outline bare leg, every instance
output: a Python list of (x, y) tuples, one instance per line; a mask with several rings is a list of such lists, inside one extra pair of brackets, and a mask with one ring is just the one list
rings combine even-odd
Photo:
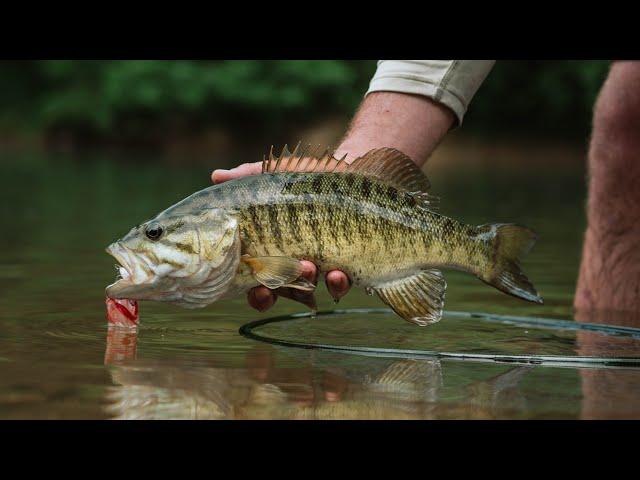
[(601, 91), (595, 107), (592, 136), (589, 151), (589, 192), (587, 210), (588, 227), (585, 234), (582, 261), (574, 303), (577, 310), (605, 310), (640, 311), (640, 62), (615, 62)]

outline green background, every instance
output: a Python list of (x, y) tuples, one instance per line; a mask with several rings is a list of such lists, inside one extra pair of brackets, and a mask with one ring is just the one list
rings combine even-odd
[[(47, 135), (61, 131), (77, 142), (130, 141), (149, 144), (161, 143), (165, 134), (192, 133), (211, 126), (222, 127), (232, 132), (259, 132), (266, 137), (281, 133), (291, 126), (316, 122), (331, 116), (350, 117), (364, 94), (376, 66), (376, 61), (290, 61), (241, 60), (237, 61), (21, 61), (0, 63), (0, 126), (3, 132), (28, 132)], [(593, 103), (609, 67), (609, 61), (498, 61), (472, 104), (465, 123), (464, 130), (490, 136), (506, 134), (579, 138), (588, 134)]]

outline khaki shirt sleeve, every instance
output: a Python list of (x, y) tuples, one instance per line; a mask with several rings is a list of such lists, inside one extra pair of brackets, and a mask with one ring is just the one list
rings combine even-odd
[(455, 114), (460, 125), (471, 100), (495, 63), (493, 60), (382, 60), (378, 62), (377, 70), (371, 81), (367, 94), (378, 91), (388, 91), (424, 95), (450, 108)]

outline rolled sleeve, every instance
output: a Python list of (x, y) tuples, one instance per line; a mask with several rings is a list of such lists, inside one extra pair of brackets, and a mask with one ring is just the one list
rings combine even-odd
[(380, 60), (378, 64), (376, 73), (371, 81), (367, 94), (378, 91), (388, 91), (421, 95), (426, 96), (450, 108), (454, 113), (460, 126), (471, 101), (476, 92), (494, 65), (495, 60)]

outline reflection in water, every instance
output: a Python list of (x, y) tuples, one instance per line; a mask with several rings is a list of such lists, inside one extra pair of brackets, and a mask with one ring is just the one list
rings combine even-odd
[[(152, 419), (173, 418), (196, 419), (413, 419), (458, 418), (482, 419), (526, 417), (540, 406), (530, 406), (531, 401), (552, 406), (554, 385), (545, 385), (544, 375), (548, 374), (561, 381), (556, 369), (545, 367), (520, 366), (516, 367), (492, 366), (465, 383), (457, 377), (451, 361), (447, 372), (438, 359), (405, 360), (347, 355), (331, 352), (298, 350), (258, 344), (246, 351), (242, 368), (232, 368), (209, 360), (206, 364), (182, 360), (148, 360), (136, 358), (137, 332), (118, 328), (109, 328), (104, 364), (109, 365), (114, 386), (108, 389), (107, 414), (118, 419)], [(627, 368), (613, 369), (586, 368), (566, 371), (570, 376), (579, 373), (582, 386), (582, 398), (575, 398), (580, 407), (576, 414), (583, 418), (640, 418), (640, 370)], [(587, 356), (640, 356), (640, 338), (586, 331), (577, 331), (576, 355)], [(640, 315), (604, 313), (579, 313), (575, 319), (580, 322), (635, 327), (640, 327)], [(534, 372), (538, 379), (531, 382), (531, 389), (524, 385)], [(283, 352), (290, 361), (283, 363), (278, 354)], [(450, 393), (447, 384), (454, 385)]]
[[(172, 418), (201, 419), (321, 419), (325, 418), (382, 419), (427, 418), (441, 383), (439, 362), (418, 361), (392, 362), (387, 369), (373, 379), (365, 379), (359, 384), (347, 379), (340, 368), (318, 374), (311, 368), (273, 368), (265, 365), (259, 371), (267, 374), (267, 378), (260, 381), (255, 369), (231, 369), (169, 364), (161, 362), (137, 362), (113, 368), (112, 379), (119, 386), (111, 388), (108, 395), (109, 405), (108, 412), (120, 419), (149, 419)], [(258, 351), (259, 356), (265, 356), (265, 351)]]
[[(640, 384), (638, 371), (617, 369), (609, 370), (600, 370), (582, 369), (580, 373), (582, 382), (583, 397), (581, 419), (627, 419), (640, 417)], [(578, 354), (587, 356), (610, 355), (613, 350), (617, 356), (640, 357), (640, 339), (626, 336), (604, 336), (590, 331), (579, 331), (577, 335)], [(577, 312), (575, 321), (582, 322), (640, 328), (640, 313), (620, 312)]]
[(477, 408), (481, 409), (495, 409), (498, 405), (502, 409), (512, 411), (521, 411), (526, 409), (526, 401), (522, 391), (518, 388), (524, 376), (531, 371), (533, 367), (525, 366), (519, 366), (511, 369), (484, 382), (479, 382), (469, 387), (472, 393), (470, 396), (471, 403)]
[[(106, 353), (104, 342), (104, 286), (113, 280), (113, 263), (102, 250), (121, 229), (206, 185), (209, 168), (165, 165), (128, 158), (126, 176), (112, 156), (86, 157), (2, 155), (0, 173), (4, 181), (0, 216), (13, 232), (0, 238), (0, 418), (101, 418), (105, 416), (164, 418), (266, 418), (272, 413), (276, 418), (580, 418), (640, 418), (640, 370), (618, 369), (605, 370), (538, 367), (514, 370), (510, 365), (447, 361), (440, 363), (402, 362), (334, 354), (264, 348), (236, 334), (239, 326), (255, 317), (243, 299), (226, 301), (198, 313), (150, 303), (142, 305), (144, 325), (139, 336), (111, 330)], [(439, 176), (438, 193), (447, 200), (444, 213), (478, 225), (490, 218), (509, 219), (532, 226), (542, 237), (525, 262), (545, 298), (545, 306), (527, 305), (490, 290), (475, 278), (447, 271), (449, 309), (570, 320), (584, 228), (584, 162), (577, 170), (539, 169), (539, 162), (565, 153), (540, 149), (530, 163), (532, 170), (503, 171), (488, 167)], [(272, 336), (317, 342), (479, 353), (628, 356), (640, 354), (638, 339), (590, 332), (558, 331), (449, 319), (424, 332), (391, 318), (357, 315), (315, 323), (302, 322), (268, 330)], [(576, 318), (580, 321), (640, 327), (637, 315), (626, 314)], [(380, 307), (376, 300), (356, 290), (340, 301), (342, 307)], [(300, 312), (299, 306), (283, 301), (273, 311), (274, 316)], [(331, 300), (324, 290), (319, 293), (319, 308), (330, 306)], [(110, 411), (104, 411), (105, 390), (109, 391)], [(474, 143), (470, 158), (478, 155)]]
[(124, 328), (110, 325), (108, 329), (104, 361), (105, 365), (114, 364), (118, 364), (136, 358), (137, 344), (137, 329)]
[(107, 339), (106, 363), (110, 364), (112, 379), (116, 386), (109, 388), (107, 412), (117, 419), (272, 419), (419, 419), (442, 418), (499, 418), (502, 412), (523, 407), (524, 400), (518, 386), (531, 367), (517, 367), (483, 381), (472, 383), (467, 389), (467, 397), (462, 401), (445, 406), (439, 402), (444, 383), (440, 360), (404, 360), (378, 359), (374, 360), (330, 354), (322, 360), (322, 353), (314, 352), (312, 366), (291, 368), (276, 366), (276, 349), (270, 346), (257, 345), (246, 354), (246, 367), (233, 369), (162, 361), (146, 361), (135, 358), (135, 334), (130, 332), (110, 332)]

